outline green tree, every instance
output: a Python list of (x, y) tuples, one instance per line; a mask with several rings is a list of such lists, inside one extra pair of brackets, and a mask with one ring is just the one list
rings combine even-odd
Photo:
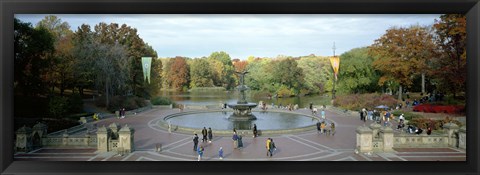
[(211, 68), (211, 65), (205, 60), (207, 59), (200, 59), (198, 58), (193, 60), (192, 64), (190, 67), (190, 78), (191, 76), (190, 86), (191, 88), (200, 87), (212, 87), (213, 85), (213, 72)]
[(274, 84), (274, 82), (272, 82), (272, 71), (268, 65), (271, 63), (271, 59), (252, 59), (248, 61), (247, 69), (249, 72), (245, 78), (245, 84), (250, 88), (253, 90), (263, 91), (267, 91), (271, 93), (273, 93), (277, 90), (273, 88)]
[(338, 86), (339, 91), (349, 93), (363, 93), (374, 92), (380, 90), (378, 86), (378, 81), (380, 77), (380, 73), (375, 70), (372, 65), (374, 58), (368, 54), (368, 48), (365, 47), (361, 48), (356, 48), (342, 54), (340, 57), (342, 64), (340, 64), (338, 80)]
[(329, 80), (332, 75), (331, 71), (330, 64), (327, 57), (318, 57), (314, 55), (309, 55), (311, 56), (301, 57), (298, 61), (298, 67), (302, 69), (305, 76), (305, 82), (304, 86), (309, 92), (307, 93), (322, 93), (327, 90), (331, 89), (331, 82), (329, 85)]
[[(230, 89), (234, 86), (235, 82), (234, 75), (234, 69), (231, 58), (226, 52), (222, 51), (220, 52), (214, 52), (207, 58), (210, 60), (214, 60), (216, 61), (211, 61), (209, 62), (213, 65), (217, 75), (215, 78), (217, 78), (216, 81), (214, 80), (215, 85), (225, 87), (226, 89)], [(214, 62), (217, 61), (221, 63), (222, 64), (216, 63)]]
[(283, 85), (289, 88), (297, 95), (299, 95), (301, 90), (304, 88), (305, 81), (304, 78), (305, 77), (302, 69), (300, 68), (295, 60), (291, 58), (287, 58), (285, 59), (279, 59), (275, 60), (270, 64), (271, 68), (272, 78), (272, 82), (281, 85)]
[(14, 87), (15, 91), (21, 93), (26, 96), (34, 96), (45, 93), (47, 91), (45, 78), (48, 72), (48, 62), (46, 61), (47, 57), (54, 52), (54, 36), (46, 28), (42, 27), (33, 28), (32, 23), (25, 23), (15, 18), (14, 22)]

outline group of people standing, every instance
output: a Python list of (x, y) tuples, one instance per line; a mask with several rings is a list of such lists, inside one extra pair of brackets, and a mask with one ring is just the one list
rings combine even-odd
[[(204, 149), (204, 147), (202, 146), (198, 147), (199, 139), (198, 135), (195, 133), (194, 132), (193, 144), (194, 142), (193, 150), (197, 152), (198, 154), (198, 161), (200, 161), (203, 155)], [(211, 128), (209, 127), (208, 131), (205, 126), (202, 130), (202, 142), (206, 142), (211, 143), (213, 138), (213, 133)], [(222, 151), (223, 153), (223, 150)]]
[(126, 111), (125, 108), (121, 108), (119, 111), (119, 115), (116, 117), (121, 118), (125, 118)]

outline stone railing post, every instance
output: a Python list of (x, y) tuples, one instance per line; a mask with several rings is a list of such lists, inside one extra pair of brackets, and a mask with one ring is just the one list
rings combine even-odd
[(383, 145), (383, 151), (386, 152), (393, 152), (394, 140), (394, 133), (392, 128), (388, 127), (383, 127), (381, 131), (383, 134), (382, 133)]
[(459, 129), (459, 148), (464, 149), (466, 149), (466, 143), (467, 145), (466, 138), (466, 128), (467, 127), (463, 126)]
[(454, 147), (454, 148), (458, 147), (458, 140), (457, 133), (459, 128), (458, 125), (457, 125), (453, 123), (448, 123), (443, 126), (444, 130), (445, 129), (448, 136), (448, 146), (450, 147)]
[(97, 150), (101, 152), (107, 152), (109, 151), (108, 147), (109, 149), (110, 133), (111, 135), (110, 130), (107, 130), (107, 128), (104, 126), (97, 128)]
[(373, 135), (372, 131), (369, 127), (363, 126), (359, 126), (356, 130), (356, 146), (358, 151), (362, 153), (369, 152), (371, 152), (373, 148), (373, 144), (372, 143), (373, 139)]
[(18, 129), (16, 132), (16, 143), (15, 147), (17, 151), (22, 152), (28, 152), (32, 150), (31, 133), (32, 133), (31, 128), (24, 126), (23, 127)]
[(38, 124), (34, 125), (32, 132), (32, 143), (33, 147), (42, 147), (44, 145), (43, 140), (47, 134), (47, 125), (46, 125), (42, 123), (36, 123)]
[(134, 130), (128, 127), (128, 125), (126, 125), (120, 129), (119, 134), (119, 148), (123, 148), (124, 153), (130, 153), (134, 151), (134, 137), (133, 139)]
[(62, 144), (63, 146), (67, 146), (68, 144), (68, 139), (69, 135), (67, 131), (68, 130), (64, 130), (64, 132), (62, 136)]
[(379, 131), (382, 126), (379, 124), (375, 122), (370, 125), (370, 129), (372, 130), (373, 138), (375, 139), (379, 139)]

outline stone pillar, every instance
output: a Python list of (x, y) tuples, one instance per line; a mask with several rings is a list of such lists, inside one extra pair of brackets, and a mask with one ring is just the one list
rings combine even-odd
[(108, 152), (109, 145), (110, 135), (111, 134), (109, 129), (108, 129), (104, 126), (97, 128), (97, 150), (101, 152)]
[(458, 140), (457, 133), (459, 128), (458, 125), (457, 125), (453, 123), (448, 123), (443, 126), (448, 136), (448, 146), (451, 147), (457, 148), (458, 146)]
[(373, 138), (372, 131), (369, 127), (363, 126), (361, 126), (356, 129), (356, 137), (357, 141), (356, 146), (358, 151), (362, 153), (369, 152), (371, 152), (373, 148), (372, 140)]
[(464, 149), (466, 149), (466, 143), (467, 145), (466, 136), (466, 128), (467, 127), (463, 126), (459, 129), (459, 148)]
[(118, 139), (118, 132), (119, 126), (115, 123), (113, 123), (109, 125), (109, 128), (112, 133), (111, 132), (111, 137), (109, 138), (114, 139)]
[(119, 134), (119, 148), (123, 148), (125, 154), (126, 153), (130, 153), (134, 151), (134, 130), (128, 127), (128, 125), (126, 125), (120, 129)]
[(31, 136), (32, 130), (31, 132), (31, 128), (24, 126), (23, 127), (18, 129), (16, 132), (16, 150), (19, 152), (28, 152), (32, 150)]
[(38, 133), (40, 137), (44, 137), (47, 133), (47, 127), (48, 129), (47, 125), (46, 125), (42, 123), (36, 123), (38, 124), (34, 125), (33, 130), (33, 134), (36, 133)]
[(41, 147), (45, 144), (43, 144), (43, 139), (47, 134), (47, 125), (44, 124), (39, 122), (35, 126), (34, 124), (32, 135), (32, 143), (33, 147)]
[(63, 146), (67, 146), (68, 144), (68, 139), (69, 135), (67, 130), (63, 130), (65, 131), (62, 136), (62, 144)]
[(370, 125), (370, 129), (372, 130), (373, 138), (374, 139), (380, 139), (379, 134), (380, 128), (383, 127), (379, 124), (375, 122)]
[(388, 127), (383, 127), (381, 131), (382, 132), (383, 146), (383, 151), (386, 152), (393, 152), (394, 140), (394, 133), (392, 128)]

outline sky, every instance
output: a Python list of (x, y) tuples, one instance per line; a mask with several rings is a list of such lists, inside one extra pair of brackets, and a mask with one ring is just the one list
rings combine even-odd
[[(155, 50), (160, 58), (182, 56), (193, 58), (208, 56), (213, 52), (220, 51), (225, 51), (233, 58), (245, 59), (250, 56), (259, 57), (275, 57), (279, 55), (292, 56), (304, 56), (312, 54), (323, 56), (333, 56), (333, 44), (335, 43), (335, 54), (339, 55), (352, 49), (360, 47), (365, 47), (373, 44), (374, 40), (380, 38), (390, 27), (408, 27), (412, 25), (433, 25), (435, 19), (439, 18), (441, 14), (378, 14), (374, 15), (334, 14), (272, 14), (268, 15), (260, 14), (135, 14), (117, 14), (113, 15), (105, 14), (52, 14), (58, 16), (63, 22), (68, 22), (72, 30), (76, 31), (81, 24), (87, 24), (93, 27), (99, 22), (125, 24), (137, 29), (139, 36)], [(35, 25), (48, 14), (17, 14), (14, 16), (24, 22), (29, 22)]]

